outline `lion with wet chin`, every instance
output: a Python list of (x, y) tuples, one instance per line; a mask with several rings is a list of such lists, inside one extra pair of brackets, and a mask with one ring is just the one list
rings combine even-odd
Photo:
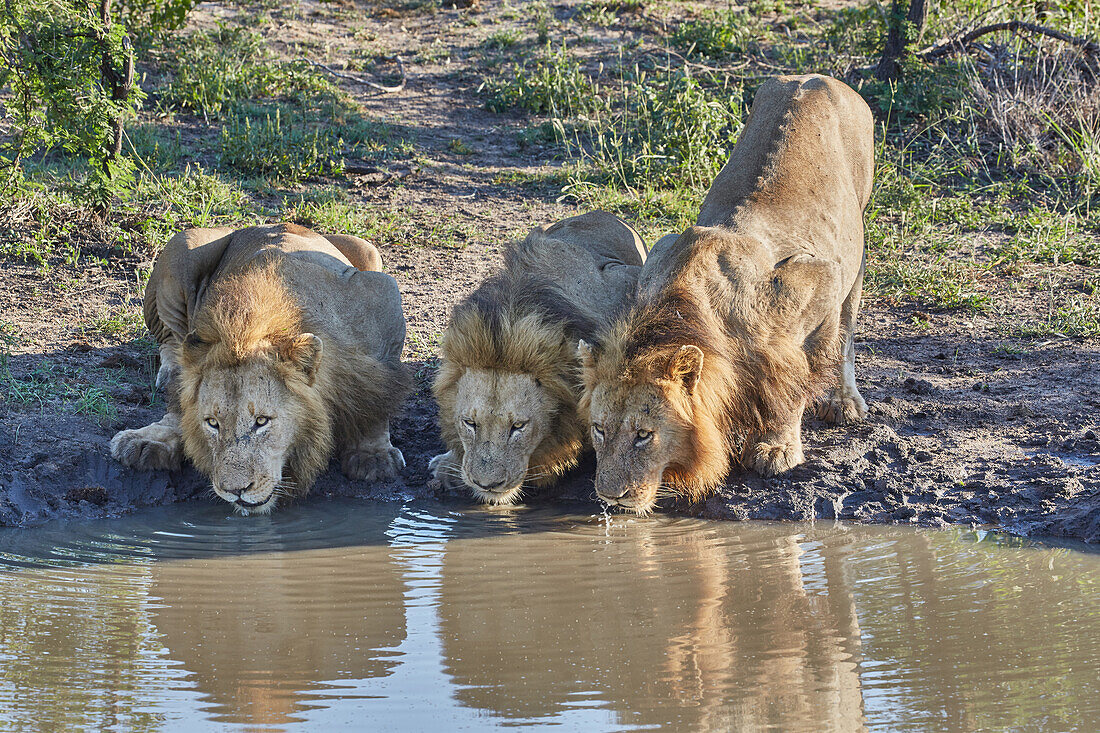
[(855, 91), (833, 78), (808, 75), (771, 79), (759, 89), (743, 133), (702, 204), (696, 225), (656, 243), (640, 276), (635, 304), (595, 345), (579, 344), (584, 384), (581, 411), (588, 414), (597, 461), (596, 492), (603, 501), (644, 515), (665, 495), (696, 501), (714, 492), (735, 465), (774, 477), (804, 462), (801, 424), (806, 409), (816, 407), (824, 419), (837, 423), (862, 419), (868, 409), (856, 386), (853, 341), (864, 272), (863, 212), (870, 198), (873, 168), (873, 123), (869, 108)]
[(143, 428), (119, 431), (111, 441), (111, 455), (122, 464), (140, 469), (176, 469), (184, 456), (211, 479), (214, 492), (241, 513), (268, 513), (286, 498), (306, 495), (335, 452), (348, 479), (392, 480), (404, 466), (403, 455), (390, 443), (389, 424), (411, 387), (408, 372), (400, 360), (406, 328), (396, 281), (381, 271), (378, 250), (359, 238), (341, 235), (323, 236), (293, 224), (240, 229), (191, 229), (174, 236), (157, 259), (145, 293), (145, 320), (160, 344), (161, 366), (156, 382), (166, 395), (167, 409), (164, 418)]

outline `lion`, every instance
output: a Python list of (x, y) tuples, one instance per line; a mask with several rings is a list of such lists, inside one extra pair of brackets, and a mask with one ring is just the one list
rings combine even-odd
[(429, 465), (444, 487), (453, 490), (465, 484), (480, 501), (502, 505), (518, 502), (526, 484), (542, 487), (550, 484), (576, 463), (586, 443), (587, 423), (576, 410), (580, 394), (575, 348), (582, 338), (593, 339), (631, 299), (647, 251), (637, 233), (619, 218), (600, 210), (533, 229), (524, 240), (507, 245), (503, 270), (486, 281), (454, 309), (441, 343), (441, 364), (433, 386), (439, 409), (439, 423), (447, 451), (433, 458)]
[(834, 422), (861, 420), (868, 409), (855, 384), (853, 339), (865, 267), (863, 213), (870, 196), (873, 171), (873, 124), (869, 108), (858, 94), (840, 81), (819, 75), (776, 77), (759, 88), (742, 135), (704, 200), (695, 227), (661, 239), (652, 250), (639, 281), (635, 305), (610, 328), (600, 344), (578, 344), (584, 385), (581, 411), (588, 414), (597, 461), (596, 492), (604, 502), (646, 515), (663, 495), (698, 501), (713, 492), (729, 473), (732, 458), (766, 476), (781, 474), (804, 460), (800, 426), (804, 410), (833, 385), (822, 406), (822, 416)]
[(156, 260), (145, 291), (144, 310), (146, 324), (160, 345), (161, 363), (156, 385), (165, 391), (168, 405), (164, 419), (143, 428), (118, 432), (110, 442), (111, 455), (122, 464), (141, 469), (176, 469), (185, 454), (212, 482), (214, 492), (243, 514), (271, 512), (281, 497), (305, 495), (336, 449), (345, 475), (351, 479), (390, 480), (404, 467), (404, 457), (390, 442), (389, 423), (412, 386), (400, 357), (406, 330), (397, 283), (382, 271), (378, 250), (358, 237), (319, 234), (294, 224), (281, 224), (238, 229), (189, 229), (173, 237)]

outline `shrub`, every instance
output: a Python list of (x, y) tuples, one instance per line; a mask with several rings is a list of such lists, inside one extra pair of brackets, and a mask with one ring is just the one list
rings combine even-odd
[(21, 160), (33, 153), (58, 149), (81, 158), (90, 164), (89, 192), (99, 201), (130, 183), (130, 167), (125, 159), (112, 161), (116, 127), (134, 115), (143, 95), (137, 87), (120, 96), (121, 78), (130, 56), (125, 28), (89, 12), (86, 4), (72, 0), (28, 0), (19, 4), (5, 3), (0, 11), (0, 88), (8, 87), (11, 93), (0, 97), (0, 103), (15, 126), (10, 135), (0, 140), (0, 163), (10, 167), (9, 184), (15, 181)]

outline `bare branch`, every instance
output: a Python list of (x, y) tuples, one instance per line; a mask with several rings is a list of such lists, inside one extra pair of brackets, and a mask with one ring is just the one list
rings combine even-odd
[(402, 58), (398, 55), (394, 57), (401, 75), (401, 82), (396, 85), (384, 85), (350, 74), (340, 72), (327, 65), (302, 57), (298, 59), (324, 71), (332, 76), (387, 93), (399, 92), (405, 89), (407, 82), (407, 75)]
[(1077, 46), (1089, 55), (1100, 55), (1100, 44), (1086, 38), (1074, 36), (1048, 27), (1017, 20), (1013, 20), (979, 27), (956, 37), (947, 39), (915, 53), (919, 58), (929, 61), (965, 51), (969, 45), (982, 36), (1001, 31), (1028, 32), (1045, 36)]

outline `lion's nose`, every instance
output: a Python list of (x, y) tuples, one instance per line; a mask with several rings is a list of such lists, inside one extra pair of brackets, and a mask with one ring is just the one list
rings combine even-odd
[(597, 494), (603, 499), (609, 501), (619, 500), (629, 493), (629, 489), (625, 487), (617, 490), (617, 494), (615, 491), (610, 491), (601, 487), (597, 487)]
[(478, 487), (485, 491), (495, 491), (501, 489), (504, 485), (506, 481), (502, 480), (491, 484), (487, 484), (476, 481), (475, 482)]
[(254, 487), (254, 482), (253, 482), (242, 488), (234, 489), (224, 489), (225, 492), (240, 497), (244, 493), (251, 491)]

